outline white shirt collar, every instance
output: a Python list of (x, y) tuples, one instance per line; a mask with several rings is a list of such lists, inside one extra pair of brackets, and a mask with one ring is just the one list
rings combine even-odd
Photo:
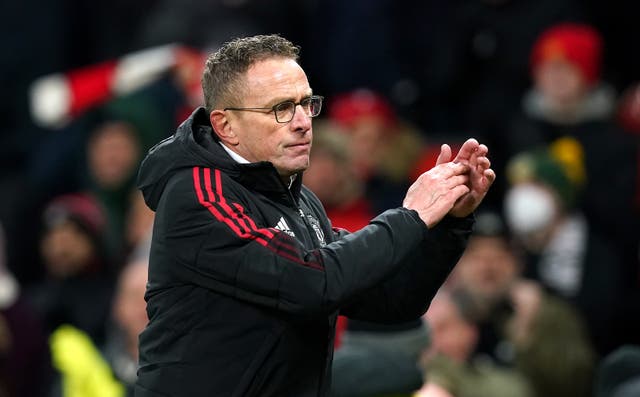
[[(224, 143), (220, 142), (219, 143), (223, 148), (237, 163), (244, 164), (250, 163), (250, 162), (240, 155), (229, 148), (224, 144)], [(294, 175), (290, 176), (288, 187), (290, 189), (297, 176), (295, 173)]]
[(251, 163), (237, 153), (228, 148), (224, 143), (220, 142), (219, 143), (223, 148), (235, 161), (239, 163), (244, 164)]

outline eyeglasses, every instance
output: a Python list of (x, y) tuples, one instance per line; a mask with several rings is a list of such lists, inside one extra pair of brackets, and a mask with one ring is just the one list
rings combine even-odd
[(299, 102), (287, 101), (281, 102), (271, 107), (227, 107), (222, 110), (251, 111), (267, 110), (274, 113), (277, 123), (288, 123), (293, 119), (297, 106), (300, 105), (308, 117), (315, 117), (319, 115), (322, 107), (323, 100), (323, 96), (313, 95), (303, 99)]

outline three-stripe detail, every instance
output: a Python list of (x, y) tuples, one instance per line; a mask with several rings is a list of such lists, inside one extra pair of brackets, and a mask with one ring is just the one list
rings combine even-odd
[(306, 261), (302, 258), (303, 252), (296, 247), (295, 241), (288, 235), (274, 228), (259, 228), (253, 220), (244, 212), (244, 208), (240, 204), (232, 202), (228, 203), (223, 194), (222, 179), (220, 170), (207, 168), (193, 167), (193, 179), (194, 187), (198, 201), (204, 207), (213, 215), (216, 220), (226, 225), (234, 234), (240, 238), (253, 241), (267, 248), (276, 254), (292, 262), (320, 270), (324, 270), (322, 263), (317, 260), (319, 255), (313, 255), (315, 259), (311, 261)]

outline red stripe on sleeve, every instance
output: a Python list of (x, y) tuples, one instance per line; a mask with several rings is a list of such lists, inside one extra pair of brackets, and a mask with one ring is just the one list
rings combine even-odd
[(211, 212), (217, 220), (224, 223), (238, 236), (244, 239), (252, 239), (271, 250), (278, 255), (293, 262), (319, 270), (325, 270), (320, 262), (306, 262), (293, 253), (299, 252), (293, 245), (282, 240), (282, 233), (275, 233), (269, 229), (265, 228), (258, 228), (254, 221), (244, 213), (244, 209), (238, 203), (232, 203), (233, 208), (228, 204), (222, 193), (222, 186), (220, 170), (214, 170), (215, 184), (216, 188), (214, 192), (211, 183), (211, 170), (208, 168), (204, 168), (204, 183), (207, 195), (207, 199), (205, 199), (201, 184), (200, 175), (200, 167), (194, 167), (193, 171), (194, 185), (199, 202)]
[[(211, 202), (217, 202), (225, 212), (229, 216), (237, 222), (247, 233), (256, 232), (269, 239), (273, 238), (273, 233), (267, 229), (261, 228), (257, 228), (255, 224), (247, 215), (242, 212), (241, 211), (239, 216), (236, 210), (235, 212), (227, 203), (222, 192), (222, 186), (220, 170), (214, 170), (216, 189), (217, 196), (212, 191), (210, 169), (205, 167), (204, 172), (205, 186)], [(251, 227), (251, 229), (247, 224), (248, 222)], [(216, 200), (216, 196), (219, 198)]]
[(199, 202), (211, 212), (217, 220), (224, 223), (237, 235), (242, 238), (254, 239), (265, 247), (268, 243), (263, 239), (252, 234), (241, 231), (237, 225), (230, 219), (222, 215), (215, 206), (214, 207), (210, 201), (205, 200), (204, 195), (202, 191), (199, 172), (199, 167), (194, 167), (193, 170), (194, 185)]
[[(268, 243), (278, 247), (272, 250), (281, 256), (285, 256), (281, 249), (290, 250), (289, 259), (304, 265), (323, 269), (322, 265), (318, 264), (313, 264), (305, 262), (295, 255), (299, 250), (289, 240), (289, 238), (276, 238), (276, 235), (270, 229), (262, 228), (258, 228), (253, 220), (244, 213), (243, 207), (236, 203), (233, 203), (234, 208), (231, 208), (227, 203), (222, 191), (221, 172), (217, 168), (214, 172), (216, 188), (215, 192), (211, 192), (210, 177), (205, 180), (210, 182), (207, 186), (209, 194), (218, 197), (217, 201), (225, 212), (234, 219), (246, 227), (245, 221), (250, 225), (253, 232), (261, 234), (265, 236)], [(205, 171), (205, 176), (210, 176), (208, 167)], [(280, 235), (278, 230), (278, 236), (285, 237)]]

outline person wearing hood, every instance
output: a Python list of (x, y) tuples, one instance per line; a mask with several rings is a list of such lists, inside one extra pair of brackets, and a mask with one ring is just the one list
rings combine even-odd
[[(606, 47), (601, 35), (594, 27), (585, 24), (564, 22), (552, 26), (541, 33), (531, 50), (530, 59), (531, 88), (523, 98), (521, 110), (509, 123), (509, 131), (504, 140), (507, 159), (532, 148), (563, 139), (574, 139), (581, 147), (587, 179), (584, 184), (583, 192), (576, 202), (576, 207), (583, 212), (590, 225), (608, 237), (621, 254), (624, 265), (625, 292), (631, 293), (637, 286), (638, 272), (639, 210), (637, 198), (638, 186), (638, 142), (634, 137), (623, 132), (616, 124), (615, 116), (616, 94), (601, 72), (602, 62)], [(637, 326), (634, 331), (629, 333), (630, 337), (637, 339)], [(496, 169), (507, 170), (497, 164)], [(606, 165), (614, 165), (613, 169)]]
[(323, 97), (314, 94), (298, 59), (300, 49), (279, 35), (262, 35), (231, 40), (207, 59), (202, 81), (206, 106), (196, 109), (173, 135), (152, 148), (140, 167), (138, 183), (148, 206), (156, 212), (150, 254), (149, 277), (145, 296), (149, 323), (139, 338), (139, 365), (136, 396), (325, 396), (329, 389), (336, 315), (363, 320), (392, 323), (419, 317), (464, 250), (473, 222), (473, 215), (495, 178), (485, 146), (470, 138), (453, 159), (450, 147), (444, 144), (436, 166), (416, 179), (400, 207), (386, 211), (353, 235), (332, 227), (319, 200), (302, 183), (302, 172), (308, 167), (312, 138), (312, 118), (320, 113)]

